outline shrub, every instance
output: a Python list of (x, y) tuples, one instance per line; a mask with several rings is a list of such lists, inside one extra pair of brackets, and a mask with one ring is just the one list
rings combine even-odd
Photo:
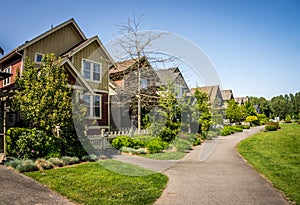
[(225, 126), (222, 131), (221, 134), (222, 136), (226, 136), (232, 134), (234, 134), (236, 132), (243, 132), (243, 129), (241, 127), (235, 126)]
[(5, 161), (5, 165), (11, 167), (15, 169), (18, 165), (22, 163), (22, 161), (18, 159), (13, 159), (11, 160), (10, 160), (6, 162)]
[(291, 123), (292, 121), (291, 116), (288, 114), (285, 119), (286, 124), (287, 123)]
[(59, 139), (53, 136), (49, 136), (43, 131), (35, 129), (23, 128), (10, 128), (7, 132), (6, 143), (7, 141), (7, 151), (8, 155), (14, 157), (24, 159), (35, 159), (48, 156), (57, 153), (59, 153), (57, 144)]
[(56, 157), (52, 157), (54, 158), (50, 158), (47, 160), (55, 166), (58, 167), (63, 167), (64, 166), (64, 162), (60, 159)]
[(172, 141), (171, 145), (175, 146), (178, 152), (183, 152), (187, 150), (190, 150), (191, 148), (191, 143), (188, 141), (183, 139), (177, 138), (176, 139)]
[(138, 138), (132, 138), (128, 136), (119, 136), (112, 140), (112, 146), (117, 149), (121, 149), (119, 148), (124, 147), (138, 148), (145, 147), (145, 145), (147, 142)]
[(127, 153), (137, 154), (138, 155), (143, 154), (147, 154), (147, 150), (146, 148), (142, 148), (136, 149), (128, 147), (122, 147), (121, 150), (122, 152)]
[(54, 166), (52, 163), (44, 159), (37, 159), (35, 162), (36, 165), (39, 170), (41, 170), (52, 169)]
[(73, 164), (73, 160), (72, 157), (66, 156), (62, 157), (61, 159), (63, 162), (64, 166), (68, 165), (72, 165)]
[(279, 123), (277, 122), (270, 122), (265, 126), (265, 130), (268, 131), (275, 131), (279, 129), (280, 129)]
[(98, 157), (94, 154), (89, 154), (91, 155), (86, 155), (82, 157), (82, 161), (85, 161), (94, 162), (98, 160)]
[(255, 126), (259, 125), (259, 120), (257, 116), (247, 116), (245, 121), (250, 123), (251, 126)]
[(27, 160), (29, 159), (25, 160), (22, 162), (22, 166), (20, 166), (20, 165), (16, 167), (16, 170), (20, 172), (26, 172), (37, 171), (38, 169), (37, 165), (35, 164), (33, 160)]
[(127, 136), (120, 136), (116, 137), (114, 140), (113, 138), (112, 145), (113, 147), (117, 149), (120, 149), (122, 147), (133, 147), (134, 144), (133, 139)]
[(168, 144), (169, 143), (164, 142), (161, 138), (157, 137), (158, 138), (155, 138), (147, 142), (146, 146), (147, 150), (151, 153), (158, 153), (167, 148)]
[(257, 114), (257, 115), (260, 125), (264, 125), (267, 124), (268, 120), (268, 119), (265, 114)]
[(250, 129), (250, 126), (248, 125), (238, 125), (234, 126), (242, 129)]

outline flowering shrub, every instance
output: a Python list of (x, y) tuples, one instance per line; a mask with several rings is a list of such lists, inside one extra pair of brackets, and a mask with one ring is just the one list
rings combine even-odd
[(52, 136), (49, 136), (43, 131), (35, 129), (23, 128), (10, 128), (7, 132), (6, 143), (7, 141), (7, 154), (11, 157), (15, 157), (21, 159), (35, 159), (49, 156), (50, 155), (55, 155), (58, 151), (58, 146), (54, 146), (58, 144), (58, 139)]

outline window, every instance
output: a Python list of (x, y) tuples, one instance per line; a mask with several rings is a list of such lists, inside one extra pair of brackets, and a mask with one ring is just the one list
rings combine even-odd
[[(10, 84), (11, 78), (11, 77), (4, 79), (3, 84), (5, 86)], [(4, 70), (4, 72), (9, 73), (11, 73), (11, 66), (7, 68)]]
[(86, 60), (83, 60), (82, 67), (82, 73), (84, 78), (91, 81), (101, 82), (101, 64), (99, 63), (94, 62)]
[(93, 106), (93, 117), (101, 118), (99, 117), (101, 117), (100, 112), (101, 107), (100, 109), (101, 102), (100, 101), (101, 99), (99, 95), (95, 95), (97, 96), (92, 96), (94, 97)]
[(42, 62), (43, 54), (37, 53), (35, 55), (35, 62), (37, 63), (41, 63)]
[(144, 89), (148, 88), (148, 79), (141, 79), (140, 82), (140, 86), (143, 90)]
[(101, 118), (101, 95), (90, 95), (84, 94), (83, 97), (83, 103), (86, 108), (87, 111), (86, 114), (87, 117), (96, 118)]

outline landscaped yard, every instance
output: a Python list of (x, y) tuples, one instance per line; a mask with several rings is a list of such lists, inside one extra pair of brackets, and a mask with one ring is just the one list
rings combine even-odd
[(82, 164), (71, 167), (60, 168), (58, 169), (46, 170), (45, 173), (39, 172), (29, 172), (24, 174), (46, 185), (50, 188), (65, 196), (71, 200), (81, 204), (93, 204), (97, 205), (102, 204), (142, 204), (153, 204), (161, 194), (167, 183), (168, 179), (164, 174), (157, 173), (132, 165), (112, 160), (104, 160), (104, 161)]
[(238, 146), (238, 150), (243, 157), (254, 166), (254, 168), (267, 177), (275, 187), (281, 190), (292, 200), (299, 204), (300, 204), (300, 130), (300, 125), (295, 123), (291, 124), (281, 124), (281, 130), (270, 132), (266, 132), (257, 134), (240, 142)]

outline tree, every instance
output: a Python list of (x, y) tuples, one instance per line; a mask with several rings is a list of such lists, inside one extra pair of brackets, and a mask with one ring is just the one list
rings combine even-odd
[[(151, 31), (147, 32), (141, 32), (139, 31), (142, 21), (142, 17), (137, 17), (134, 13), (133, 16), (128, 18), (127, 23), (123, 23), (119, 25), (119, 34), (122, 36), (114, 43), (115, 49), (114, 47), (115, 52), (119, 55), (117, 60), (122, 61), (126, 60), (130, 60), (135, 62), (135, 71), (130, 74), (136, 79), (132, 81), (131, 87), (136, 87), (133, 89), (129, 89), (123, 90), (117, 93), (117, 97), (118, 96), (124, 100), (118, 102), (121, 106), (125, 106), (129, 105), (131, 107), (129, 109), (134, 112), (128, 113), (133, 116), (137, 114), (137, 125), (138, 129), (141, 129), (143, 120), (141, 118), (147, 114), (153, 108), (158, 104), (158, 97), (152, 89), (144, 89), (141, 83), (144, 80), (149, 81), (154, 76), (148, 75), (143, 75), (143, 72), (149, 72), (147, 71), (149, 64), (144, 63), (146, 58), (147, 62), (150, 58), (152, 63), (158, 62), (165, 61), (160, 58), (159, 59), (154, 56), (150, 56), (155, 52), (150, 53), (147, 49), (148, 45), (149, 47), (153, 41), (161, 37), (162, 34), (152, 33)], [(123, 97), (127, 94), (127, 98)], [(119, 78), (116, 75), (115, 78)], [(150, 107), (147, 105), (151, 105)]]
[(43, 57), (41, 65), (37, 67), (27, 58), (24, 68), (23, 76), (18, 78), (16, 82), (18, 88), (12, 101), (13, 105), (13, 109), (21, 114), (22, 118), (29, 127), (36, 128), (46, 131), (48, 134), (52, 134), (52, 130), (58, 126), (63, 130), (68, 129), (72, 126), (72, 112), (71, 89), (67, 84), (68, 79), (64, 69), (60, 64), (60, 59), (56, 59), (55, 54), (48, 54)]
[[(177, 96), (175, 90), (174, 85), (170, 84), (168, 84), (166, 88), (162, 88), (162, 91), (160, 91), (159, 106), (159, 111), (158, 109), (159, 117), (162, 119), (157, 119), (164, 124), (162, 125), (160, 132), (159, 130), (159, 135), (162, 139), (163, 141), (170, 142), (176, 137), (180, 130), (181, 118), (181, 106), (180, 106), (176, 97)], [(156, 126), (155, 122), (152, 126)]]
[(206, 135), (206, 134), (209, 130), (210, 127), (212, 123), (212, 115), (209, 106), (208, 102), (209, 100), (208, 96), (206, 93), (202, 92), (198, 89), (196, 89), (193, 96), (195, 97), (196, 101), (195, 105), (193, 106), (192, 110), (194, 114), (194, 117), (199, 118), (197, 119), (199, 126), (199, 130), (200, 134)]
[(230, 122), (235, 123), (235, 122), (239, 122), (246, 116), (243, 116), (243, 113), (241, 109), (237, 103), (233, 100), (231, 100), (228, 102), (228, 106), (225, 111), (226, 115), (226, 118), (230, 120)]
[(289, 109), (287, 102), (287, 100), (281, 95), (279, 96), (273, 97), (270, 102), (270, 108), (272, 112), (273, 117), (280, 117), (280, 119), (285, 119), (285, 117), (288, 113)]
[[(47, 54), (43, 56), (41, 66), (37, 66), (27, 58), (24, 67), (23, 76), (18, 78), (16, 82), (17, 89), (12, 101), (12, 107), (15, 111), (20, 113), (22, 118), (27, 126), (38, 130), (44, 131), (47, 135), (36, 136), (35, 138), (39, 140), (35, 142), (38, 144), (44, 140), (53, 150), (53, 152), (47, 153), (47, 156), (67, 155), (72, 156), (84, 156), (86, 153), (82, 146), (83, 138), (80, 142), (78, 139), (84, 137), (83, 135), (77, 136), (73, 121), (73, 117), (82, 121), (84, 114), (84, 109), (80, 106), (72, 105), (72, 91), (68, 84), (68, 79), (64, 67), (61, 66), (61, 60), (56, 58), (54, 54)], [(24, 147), (32, 147), (32, 142), (28, 141), (24, 142)], [(59, 127), (60, 131), (59, 134), (52, 130)], [(76, 110), (76, 113), (72, 112), (72, 109)], [(38, 139), (42, 136), (46, 139)], [(57, 136), (54, 139), (53, 134)]]

